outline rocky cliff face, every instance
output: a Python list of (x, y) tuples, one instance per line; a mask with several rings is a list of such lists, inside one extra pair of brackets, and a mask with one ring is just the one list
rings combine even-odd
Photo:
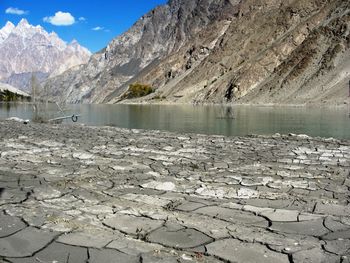
[(264, 1), (246, 0), (241, 2), (239, 15), (233, 19), (228, 29), (207, 58), (194, 70), (183, 79), (172, 86), (162, 88), (164, 95), (173, 100), (175, 94), (181, 97), (179, 101), (199, 103), (204, 102), (220, 103), (225, 102), (260, 103), (292, 104), (329, 102), (333, 104), (340, 104), (346, 100), (348, 92), (348, 81), (350, 77), (350, 48), (349, 30), (350, 14), (350, 2), (341, 0), (332, 1), (322, 0), (312, 0), (308, 1), (294, 0), (282, 1), (276, 0)]
[(0, 80), (11, 84), (19, 88), (26, 90), (29, 81), (33, 72), (37, 74), (39, 79), (45, 78), (49, 75), (57, 75), (74, 66), (87, 62), (91, 54), (87, 49), (82, 47), (75, 41), (69, 44), (67, 44), (63, 41), (54, 33), (48, 33), (40, 26), (32, 26), (23, 18), (16, 27), (9, 21), (0, 31)]
[(56, 95), (63, 94), (69, 102), (118, 102), (123, 98), (123, 94), (130, 83), (137, 82), (150, 84), (156, 89), (155, 93), (135, 101), (159, 102), (160, 99), (167, 102), (202, 103), (274, 103), (281, 104), (319, 102), (343, 103), (347, 95), (347, 82), (350, 77), (350, 56), (349, 23), (350, 2), (343, 0), (239, 0), (235, 1), (223, 0), (174, 0), (165, 5), (157, 8), (143, 17), (127, 32), (114, 40), (102, 51), (94, 55), (88, 64), (67, 72), (50, 80), (47, 85), (54, 90)]
[(209, 44), (217, 39), (226, 27), (226, 22), (236, 13), (234, 1), (222, 0), (172, 0), (166, 5), (158, 7), (142, 17), (125, 33), (115, 39), (103, 50), (93, 55), (88, 64), (69, 71), (48, 81), (47, 86), (54, 91), (55, 95), (63, 95), (71, 102), (108, 102), (124, 93), (128, 84), (145, 71), (155, 67), (162, 67), (161, 61), (181, 50), (188, 49), (191, 43), (196, 40), (203, 31), (209, 28), (218, 30), (208, 30), (205, 42)]

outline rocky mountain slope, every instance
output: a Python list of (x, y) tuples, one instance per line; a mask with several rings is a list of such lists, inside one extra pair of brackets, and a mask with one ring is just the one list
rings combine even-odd
[(67, 44), (54, 33), (48, 33), (40, 26), (31, 26), (26, 19), (22, 19), (16, 27), (9, 21), (0, 31), (0, 80), (27, 91), (30, 85), (31, 72), (36, 74), (38, 79), (42, 80), (46, 79), (49, 75), (53, 76), (61, 73), (70, 68), (87, 62), (91, 54), (87, 49), (82, 47), (75, 41), (69, 44)]
[[(213, 45), (227, 27), (227, 22), (236, 12), (234, 1), (222, 0), (171, 0), (165, 5), (156, 8), (142, 17), (125, 33), (116, 38), (103, 50), (93, 55), (88, 64), (66, 72), (56, 78), (52, 78), (46, 85), (54, 91), (54, 95), (64, 95), (69, 102), (106, 102), (125, 93), (127, 85), (146, 70), (159, 66), (162, 60), (183, 50), (187, 50), (194, 41), (202, 39), (205, 45)], [(209, 52), (204, 49), (204, 53)]]
[(47, 84), (57, 95), (64, 94), (69, 102), (120, 102), (129, 84), (137, 82), (150, 84), (156, 91), (152, 94), (136, 100), (154, 102), (207, 103), (268, 103), (285, 104), (322, 103), (341, 104), (346, 100), (348, 92), (347, 83), (350, 77), (350, 26), (350, 2), (343, 0), (240, 0), (235, 1), (221, 0), (170, 0), (168, 4), (157, 8), (140, 19), (129, 31), (115, 39), (102, 51), (94, 55), (88, 64), (67, 72), (50, 80)]
[(5, 93), (3, 92), (10, 91), (8, 92), (12, 93), (25, 97), (29, 97), (29, 94), (26, 93), (10, 85), (4, 83), (0, 83), (0, 93)]

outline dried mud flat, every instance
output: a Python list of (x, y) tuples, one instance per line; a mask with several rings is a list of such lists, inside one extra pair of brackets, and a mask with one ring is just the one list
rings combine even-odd
[(269, 136), (229, 137), (132, 130), (103, 127), (28, 125), (7, 121), (0, 124), (0, 262), (32, 263), (49, 262), (64, 263), (147, 262), (350, 262), (350, 208), (349, 203), (350, 171), (350, 142), (331, 139), (310, 138), (306, 136)]

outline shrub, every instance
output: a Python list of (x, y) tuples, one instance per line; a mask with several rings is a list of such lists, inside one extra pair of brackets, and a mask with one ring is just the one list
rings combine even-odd
[(154, 91), (150, 85), (142, 84), (139, 83), (129, 84), (129, 88), (126, 94), (126, 97), (129, 98), (136, 98), (143, 97), (150, 94)]

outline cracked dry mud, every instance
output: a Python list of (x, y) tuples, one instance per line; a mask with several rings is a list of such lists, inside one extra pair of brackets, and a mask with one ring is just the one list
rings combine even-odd
[(54, 262), (58, 263), (165, 262), (350, 262), (350, 213), (349, 198), (350, 176), (350, 142), (331, 139), (310, 138), (306, 136), (269, 136), (229, 137), (132, 130), (103, 127), (28, 125), (12, 122), (0, 122), (0, 262), (27, 263)]

